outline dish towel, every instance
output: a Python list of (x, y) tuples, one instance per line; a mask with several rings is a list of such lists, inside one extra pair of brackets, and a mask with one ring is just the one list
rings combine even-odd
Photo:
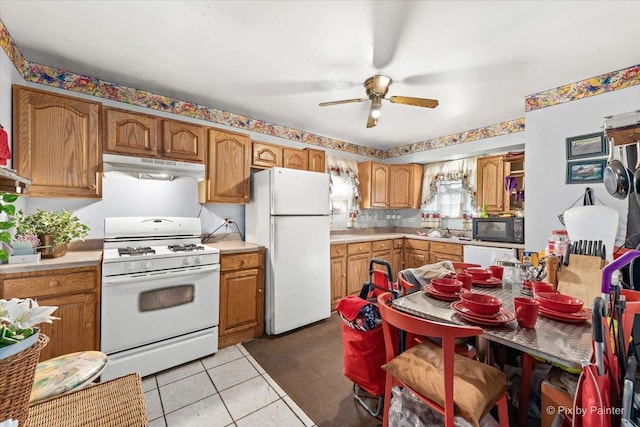
[(7, 164), (7, 160), (11, 158), (11, 154), (9, 148), (8, 137), (7, 133), (0, 124), (0, 165), (4, 166)]

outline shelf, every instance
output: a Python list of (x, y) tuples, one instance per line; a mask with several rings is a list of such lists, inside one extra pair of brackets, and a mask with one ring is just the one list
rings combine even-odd
[(516, 177), (523, 177), (524, 175), (524, 170), (513, 170), (509, 172), (509, 176)]
[(0, 191), (2, 191), (19, 194), (24, 194), (31, 183), (30, 179), (23, 177), (19, 175), (13, 170), (8, 168), (0, 167)]
[(508, 163), (523, 161), (524, 159), (524, 154), (519, 154), (521, 155), (507, 156), (503, 156), (503, 162), (510, 162)]

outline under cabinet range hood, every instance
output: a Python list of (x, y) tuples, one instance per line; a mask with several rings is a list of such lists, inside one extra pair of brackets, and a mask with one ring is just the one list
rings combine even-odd
[(186, 177), (197, 178), (198, 182), (204, 180), (205, 176), (205, 165), (200, 163), (193, 163), (170, 160), (146, 158), (122, 155), (108, 154), (103, 154), (103, 172), (122, 172), (143, 179), (149, 179), (170, 180), (181, 177)]

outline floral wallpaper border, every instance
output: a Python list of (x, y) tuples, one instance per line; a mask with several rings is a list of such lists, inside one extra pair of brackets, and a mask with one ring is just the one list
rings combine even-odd
[(629, 67), (558, 87), (527, 96), (525, 99), (525, 112), (531, 111), (573, 101), (604, 93), (627, 88), (640, 84), (640, 64)]
[[(311, 133), (281, 125), (274, 124), (173, 98), (104, 81), (79, 74), (31, 62), (25, 59), (1, 19), (0, 22), (0, 45), (26, 81), (64, 89), (103, 98), (229, 126), (240, 129), (287, 139), (320, 147), (382, 159), (395, 157), (512, 133), (525, 131), (525, 118), (520, 118), (458, 133), (409, 144), (385, 151)], [(640, 84), (640, 65), (638, 65), (528, 96), (525, 100), (525, 111), (531, 111), (591, 96)]]

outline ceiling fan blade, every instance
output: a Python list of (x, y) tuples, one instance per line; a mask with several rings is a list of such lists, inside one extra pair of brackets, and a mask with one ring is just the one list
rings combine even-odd
[(372, 115), (370, 114), (368, 115), (367, 124), (367, 128), (375, 127), (377, 124), (377, 119), (372, 117)]
[(392, 60), (395, 54), (404, 29), (412, 2), (408, 1), (377, 1), (372, 2), (373, 12), (373, 67), (379, 70), (388, 65)]
[(325, 102), (319, 103), (319, 106), (329, 106), (343, 104), (347, 103), (364, 102), (370, 100), (367, 98), (357, 98), (353, 99), (348, 99), (336, 101)]
[(438, 100), (432, 99), (420, 98), (400, 96), (393, 96), (389, 98), (389, 102), (416, 106), (430, 108), (434, 108), (438, 106)]

